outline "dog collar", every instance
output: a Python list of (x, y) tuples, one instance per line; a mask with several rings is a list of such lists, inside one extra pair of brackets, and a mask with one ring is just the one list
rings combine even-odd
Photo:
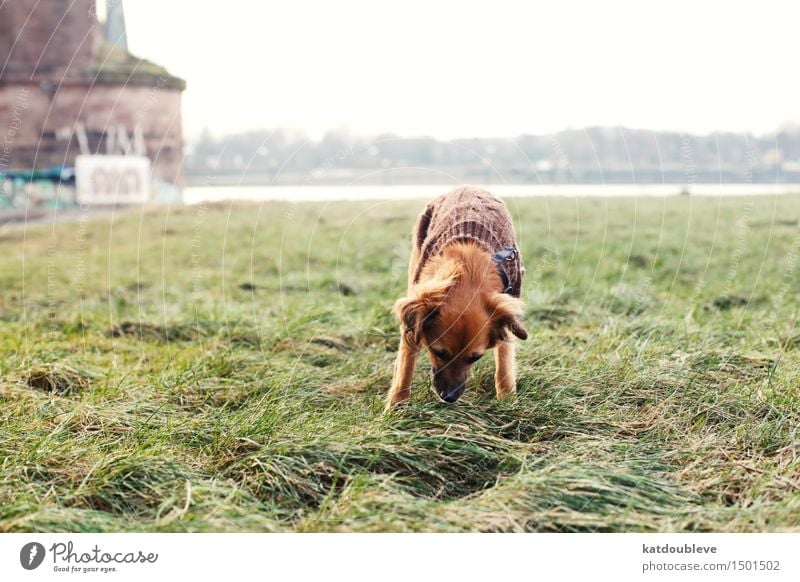
[(508, 275), (504, 267), (504, 263), (508, 261), (513, 261), (517, 258), (518, 250), (514, 247), (509, 247), (496, 252), (493, 256), (493, 260), (504, 287), (503, 293), (510, 294), (512, 289)]

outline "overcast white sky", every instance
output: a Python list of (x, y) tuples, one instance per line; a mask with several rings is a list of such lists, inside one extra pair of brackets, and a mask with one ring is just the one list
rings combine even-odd
[(719, 130), (771, 132), (786, 122), (800, 122), (800, 81), (797, 44), (800, 16), (792, 1), (727, 2), (635, 1), (466, 2), (426, 0), (374, 1), (137, 0), (125, 2), (130, 51), (164, 65), (189, 83), (184, 98), (185, 133), (191, 138), (208, 126), (215, 134), (263, 127), (285, 127), (303, 130), (313, 136), (343, 125), (363, 134), (390, 131), (405, 135), (426, 134), (444, 138), (474, 136), (509, 136), (593, 125), (610, 125), (701, 132)]

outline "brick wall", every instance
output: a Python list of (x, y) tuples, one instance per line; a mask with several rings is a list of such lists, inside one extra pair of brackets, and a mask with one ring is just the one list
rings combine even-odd
[[(179, 182), (182, 156), (182, 131), (180, 111), (181, 91), (155, 85), (151, 87), (134, 85), (104, 85), (91, 88), (82, 84), (63, 85), (53, 96), (34, 83), (0, 87), (0, 148), (9, 147), (8, 167), (12, 169), (43, 168), (53, 165), (71, 164), (80, 152), (77, 140), (71, 132), (80, 121), (85, 127), (92, 152), (105, 153), (107, 134), (121, 124), (130, 135), (138, 123), (142, 129), (147, 153), (153, 163), (155, 177), (175, 183)], [(59, 138), (59, 130), (66, 129), (66, 137)], [(10, 133), (10, 143), (4, 144)]]
[(55, 76), (84, 74), (91, 64), (94, 47), (98, 40), (97, 22), (94, 16), (94, 0), (14, 0), (0, 3), (0, 65), (7, 63), (2, 75), (7, 80), (19, 76), (44, 75)]

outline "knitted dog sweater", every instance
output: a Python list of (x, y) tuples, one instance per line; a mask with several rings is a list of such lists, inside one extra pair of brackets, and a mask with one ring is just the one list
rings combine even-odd
[(421, 215), (417, 223), (415, 243), (420, 256), (413, 282), (418, 282), (421, 273), (430, 258), (439, 255), (447, 245), (455, 242), (474, 241), (494, 256), (501, 278), (506, 274), (509, 294), (519, 298), (524, 268), (516, 243), (512, 220), (503, 202), (485, 190), (468, 186), (462, 186), (431, 201)]

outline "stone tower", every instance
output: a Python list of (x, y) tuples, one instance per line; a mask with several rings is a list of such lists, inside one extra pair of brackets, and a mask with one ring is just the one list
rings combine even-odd
[(134, 56), (108, 40), (95, 14), (95, 0), (15, 0), (0, 3), (0, 152), (4, 157), (0, 169), (40, 169), (55, 165), (73, 165), (76, 154), (85, 153), (114, 153), (135, 147), (152, 160), (154, 178), (179, 184), (182, 153), (181, 96), (185, 83), (158, 65)]

